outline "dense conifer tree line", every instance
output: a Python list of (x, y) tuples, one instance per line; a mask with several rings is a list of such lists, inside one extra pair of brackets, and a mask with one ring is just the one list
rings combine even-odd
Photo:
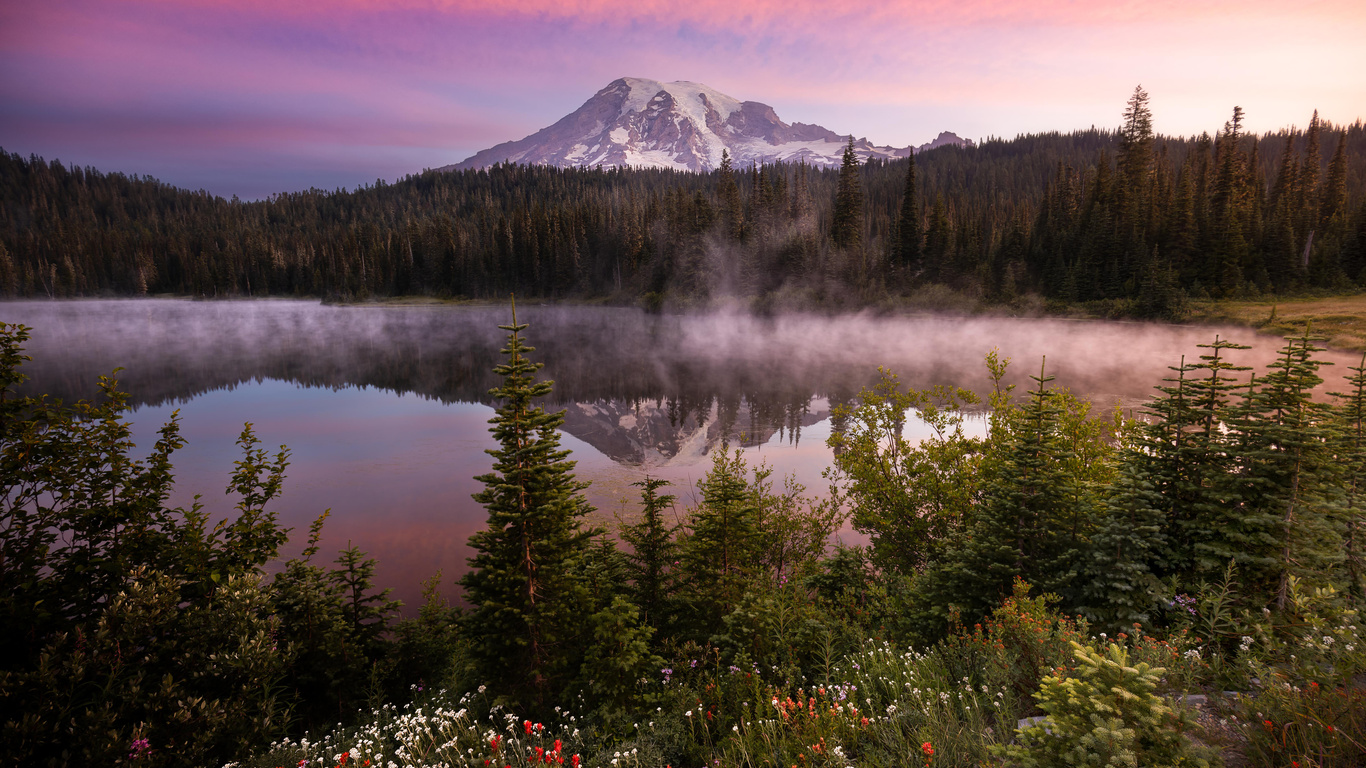
[(1030, 292), (1058, 301), (1109, 301), (1119, 312), (1156, 317), (1179, 314), (1184, 296), (1228, 297), (1360, 285), (1366, 258), (1366, 127), (1332, 125), (1312, 116), (1307, 127), (1248, 136), (1240, 108), (1211, 136), (1155, 136), (1147, 94), (1139, 87), (1125, 106), (1121, 128), (987, 140), (974, 148), (941, 147), (910, 160), (860, 165), (849, 155), (838, 170), (783, 164), (736, 168), (727, 157), (715, 173), (499, 166), (485, 171), (429, 172), (346, 191), (308, 190), (250, 203), (176, 189), (161, 182), (0, 153), (0, 294), (34, 296), (170, 293), (200, 296), (293, 295), (352, 298), (409, 294), (490, 298), (512, 291), (535, 298), (599, 298), (688, 307), (725, 293), (809, 305), (859, 303), (937, 283), (1000, 303)]

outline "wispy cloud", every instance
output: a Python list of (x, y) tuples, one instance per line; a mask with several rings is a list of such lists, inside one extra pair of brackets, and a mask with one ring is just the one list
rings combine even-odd
[[(353, 183), (453, 162), (493, 143), (526, 135), (567, 113), (609, 81), (623, 75), (702, 81), (740, 98), (770, 102), (784, 119), (816, 122), (892, 144), (920, 143), (946, 128), (972, 137), (1117, 124), (1124, 99), (1137, 82), (1151, 90), (1159, 131), (1188, 134), (1219, 127), (1235, 103), (1244, 107), (1254, 131), (1305, 122), (1314, 107), (1338, 122), (1361, 118), (1366, 87), (1366, 9), (1358, 2), (1070, 2), (782, 2), (594, 0), (493, 3), (456, 0), (53, 0), (0, 6), (0, 142), (7, 150), (76, 157), (97, 165), (114, 158), (159, 169), (174, 183), (201, 187), (197, 157), (234, 166), (242, 184), (214, 190), (239, 193), (278, 177), (278, 158), (291, 155), (318, 166), (285, 188), (354, 175)], [(178, 153), (172, 165), (155, 152)]]

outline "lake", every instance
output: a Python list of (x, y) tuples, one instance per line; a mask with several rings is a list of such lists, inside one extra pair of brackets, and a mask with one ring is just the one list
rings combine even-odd
[[(273, 507), (298, 538), (283, 554), (298, 553), (310, 522), (327, 507), (332, 510), (322, 541), (324, 555), (353, 542), (378, 560), (377, 579), (416, 612), (421, 581), (441, 569), (448, 597), (465, 566), (467, 537), (485, 523), (484, 510), (469, 497), (481, 488), (472, 478), (490, 468), (491, 390), (510, 318), (508, 308), (449, 306), (327, 306), (311, 300), (204, 301), (147, 299), (0, 303), (0, 321), (32, 325), (28, 388), (70, 401), (97, 395), (97, 377), (115, 370), (136, 409), (131, 417), (139, 447), (151, 446), (158, 428), (178, 409), (188, 446), (174, 456), (177, 483), (172, 503), (188, 505), (197, 493), (213, 515), (233, 508), (223, 491), (238, 454), (234, 441), (249, 420), (266, 447), (287, 445), (293, 454), (284, 491)], [(1105, 406), (1139, 407), (1184, 354), (1190, 360), (1217, 334), (1256, 347), (1232, 359), (1263, 368), (1282, 342), (1245, 329), (996, 317), (754, 316), (725, 313), (661, 317), (623, 308), (522, 306), (517, 311), (544, 377), (556, 383), (546, 407), (566, 409), (564, 435), (602, 526), (634, 513), (635, 483), (647, 474), (672, 481), (684, 508), (723, 440), (821, 494), (833, 404), (852, 401), (886, 366), (912, 385), (953, 384), (984, 392), (989, 384), (982, 358), (994, 347), (1012, 360), (1009, 381), (1027, 387), (1045, 355), (1054, 382)], [(1329, 351), (1325, 378), (1336, 384), (1360, 356)]]

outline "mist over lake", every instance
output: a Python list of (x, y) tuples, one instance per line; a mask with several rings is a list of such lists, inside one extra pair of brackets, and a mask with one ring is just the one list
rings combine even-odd
[[(176, 504), (189, 505), (197, 493), (211, 514), (225, 514), (233, 502), (222, 493), (239, 450), (232, 444), (248, 420), (266, 446), (288, 445), (293, 457), (283, 494), (273, 507), (296, 534), (284, 555), (296, 554), (310, 521), (331, 507), (322, 543), (325, 556), (353, 542), (379, 560), (377, 580), (416, 610), (420, 581), (441, 568), (448, 596), (465, 565), (467, 536), (484, 525), (485, 511), (469, 497), (482, 487), (471, 479), (491, 466), (490, 397), (510, 315), (507, 307), (326, 306), (308, 301), (98, 300), (0, 303), (0, 320), (33, 326), (27, 389), (71, 401), (98, 395), (97, 377), (119, 368), (120, 388), (132, 394), (134, 433), (143, 452), (176, 409), (189, 445), (175, 455)], [(832, 404), (849, 402), (886, 367), (914, 386), (951, 383), (984, 393), (989, 384), (982, 358), (993, 348), (1012, 360), (1008, 381), (1027, 387), (1045, 355), (1055, 383), (1106, 407), (1138, 408), (1183, 355), (1192, 360), (1216, 334), (1255, 347), (1232, 360), (1264, 369), (1281, 342), (1245, 329), (996, 317), (881, 317), (870, 314), (757, 317), (741, 314), (655, 315), (623, 308), (520, 306), (517, 311), (544, 377), (556, 383), (548, 406), (566, 409), (565, 438), (603, 526), (633, 511), (634, 483), (648, 474), (670, 480), (684, 505), (722, 442), (745, 447), (750, 463), (768, 462), (778, 476), (793, 475), (813, 494), (822, 493)], [(1334, 387), (1359, 356), (1329, 350), (1323, 376)]]

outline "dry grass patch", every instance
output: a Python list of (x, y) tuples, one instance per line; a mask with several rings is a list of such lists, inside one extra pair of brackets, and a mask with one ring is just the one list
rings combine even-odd
[(1273, 335), (1292, 335), (1302, 332), (1307, 321), (1315, 334), (1327, 337), (1327, 344), (1336, 349), (1366, 351), (1366, 294), (1320, 298), (1244, 300), (1240, 301), (1192, 301), (1189, 321), (1201, 323), (1230, 323), (1247, 326)]

